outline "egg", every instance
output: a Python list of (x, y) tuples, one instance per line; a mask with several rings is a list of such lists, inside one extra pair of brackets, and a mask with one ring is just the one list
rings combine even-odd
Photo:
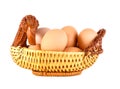
[(80, 33), (78, 37), (78, 46), (82, 49), (84, 49), (88, 47), (97, 35), (97, 31), (96, 33), (93, 29), (89, 28), (84, 28), (86, 29), (83, 29)]
[(35, 45), (29, 45), (28, 48), (30, 49), (37, 50), (41, 50), (41, 48), (39, 44)]
[(36, 44), (41, 44), (41, 41), (43, 37), (48, 30), (51, 30), (49, 28), (43, 27), (41, 28), (40, 28), (36, 31), (35, 38)]
[(41, 48), (42, 50), (55, 51), (63, 51), (65, 48), (67, 44), (68, 40), (67, 41), (67, 36), (65, 32), (61, 30), (57, 29), (55, 29), (47, 31), (45, 35), (43, 37), (41, 43)]
[(78, 36), (77, 32), (75, 28), (71, 26), (66, 26), (62, 28), (63, 32), (64, 30), (67, 35), (68, 40), (67, 47), (72, 47), (76, 46), (77, 40), (77, 36)]
[(64, 52), (81, 52), (82, 50), (80, 48), (76, 47), (68, 47), (66, 48), (65, 48)]

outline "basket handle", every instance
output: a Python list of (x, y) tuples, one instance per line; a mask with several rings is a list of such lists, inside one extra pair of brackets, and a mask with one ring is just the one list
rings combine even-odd
[(89, 53), (93, 54), (91, 55), (97, 54), (98, 55), (102, 53), (103, 52), (102, 45), (102, 39), (104, 36), (106, 32), (107, 31), (103, 28), (101, 29), (96, 33), (98, 34), (94, 40), (92, 41), (91, 45), (87, 47), (84, 51), (85, 51), (86, 55)]
[(38, 25), (39, 27), (39, 23), (38, 20), (34, 17), (36, 16), (29, 15), (25, 15), (27, 16), (23, 17), (23, 19), (22, 19), (18, 29), (18, 31), (16, 35), (12, 44), (12, 46), (16, 46), (15, 47), (19, 46), (23, 47), (27, 47), (27, 43), (26, 45), (27, 41), (27, 32), (28, 28), (31, 32), (35, 32), (35, 30), (37, 30)]

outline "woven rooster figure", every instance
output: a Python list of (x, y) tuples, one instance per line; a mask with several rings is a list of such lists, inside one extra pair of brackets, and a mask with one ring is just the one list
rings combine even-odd
[(29, 40), (29, 38), (27, 34), (28, 30), (32, 37), (30, 37), (34, 40), (35, 35), (35, 31), (36, 31), (39, 25), (39, 21), (34, 17), (36, 16), (28, 15), (24, 17), (21, 22), (17, 33), (11, 47), (11, 55), (14, 62), (18, 65), (23, 68), (32, 70), (32, 73), (36, 75), (43, 76), (71, 76), (80, 74), (84, 69), (88, 68), (94, 64), (100, 53), (101, 54), (103, 52), (102, 45), (102, 39), (104, 36), (106, 32), (106, 30), (105, 29), (101, 29), (96, 33), (98, 34), (94, 40), (92, 41), (91, 45), (89, 45), (86, 49), (81, 52), (61, 52), (51, 51), (35, 50), (29, 49), (27, 46), (27, 39), (29, 43), (34, 45), (36, 43), (33, 41)]

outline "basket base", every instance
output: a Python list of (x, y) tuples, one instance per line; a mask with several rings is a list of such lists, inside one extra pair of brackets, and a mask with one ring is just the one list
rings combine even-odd
[(36, 71), (32, 70), (32, 73), (37, 76), (71, 76), (78, 75), (82, 73), (82, 69), (81, 71), (73, 72), (44, 72)]

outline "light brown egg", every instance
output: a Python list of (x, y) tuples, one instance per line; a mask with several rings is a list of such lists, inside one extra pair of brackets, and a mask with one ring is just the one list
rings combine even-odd
[(64, 30), (67, 35), (68, 40), (67, 47), (72, 47), (76, 46), (77, 40), (78, 35), (76, 29), (74, 27), (70, 26), (66, 26), (62, 28), (63, 32)]
[(68, 47), (66, 48), (65, 48), (64, 52), (81, 52), (82, 50), (80, 48), (76, 47)]
[(97, 35), (97, 31), (96, 33), (93, 29), (89, 28), (85, 28), (87, 29), (82, 30), (79, 35), (78, 38), (78, 46), (82, 49), (84, 49), (88, 47)]
[(41, 41), (43, 37), (48, 30), (51, 30), (49, 28), (43, 27), (44, 28), (39, 28), (36, 32), (35, 36), (36, 44), (41, 44)]
[(29, 48), (30, 49), (37, 50), (41, 50), (41, 48), (39, 44), (35, 45), (29, 45), (28, 49)]
[(65, 48), (67, 44), (67, 36), (65, 32), (61, 30), (57, 29), (52, 29), (54, 30), (49, 30), (44, 36), (42, 39), (41, 44), (41, 48), (42, 50), (55, 51), (63, 51)]

